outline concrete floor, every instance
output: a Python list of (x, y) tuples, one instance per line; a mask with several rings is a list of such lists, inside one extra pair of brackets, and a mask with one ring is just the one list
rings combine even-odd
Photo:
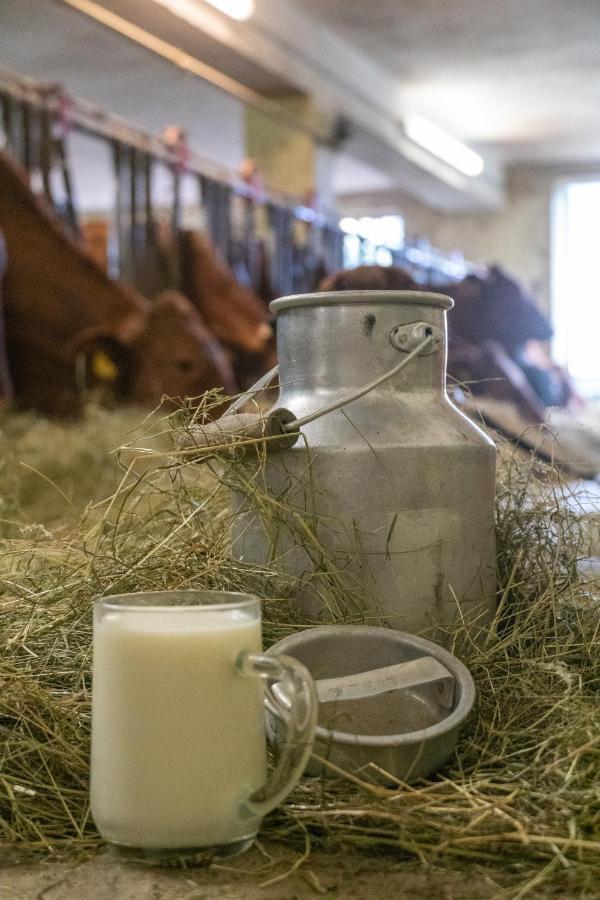
[[(86, 861), (42, 862), (14, 865), (0, 865), (0, 900), (312, 900), (320, 896), (350, 900), (378, 900), (426, 897), (432, 900), (480, 900), (515, 896), (522, 884), (518, 879), (476, 866), (449, 872), (436, 867), (424, 868), (415, 863), (394, 859), (393, 855), (365, 857), (354, 850), (334, 853), (315, 851), (305, 862), (280, 846), (268, 846), (253, 850), (225, 865), (183, 870), (173, 870), (125, 865), (103, 852)], [(532, 896), (572, 899), (575, 894), (550, 886), (546, 889), (537, 885)], [(598, 894), (586, 894), (587, 897), (600, 897), (600, 884)]]

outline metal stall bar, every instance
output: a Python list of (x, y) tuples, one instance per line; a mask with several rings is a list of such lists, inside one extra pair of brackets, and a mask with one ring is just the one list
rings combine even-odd
[[(163, 138), (149, 133), (92, 103), (66, 93), (59, 84), (40, 82), (0, 68), (0, 100), (2, 104), (2, 119), (8, 144), (22, 161), (31, 154), (28, 123), (33, 112), (46, 115), (60, 123), (66, 103), (69, 111), (69, 129), (107, 140), (124, 155), (163, 163), (176, 174), (182, 166), (178, 148)], [(313, 228), (321, 229), (326, 268), (330, 271), (342, 267), (344, 233), (339, 229), (337, 216), (331, 212), (314, 210), (275, 190), (262, 191), (243, 181), (236, 174), (189, 149), (186, 154), (185, 171), (197, 176), (209, 201), (206, 211), (209, 227), (218, 246), (227, 256), (230, 243), (227, 205), (232, 194), (241, 196), (257, 207), (264, 206), (277, 233), (274, 243), (282, 259), (274, 265), (273, 279), (285, 285), (288, 276), (283, 272), (283, 257), (288, 261), (294, 256), (284, 248), (285, 242), (293, 240), (293, 230), (288, 226), (295, 220), (310, 224)], [(456, 261), (436, 250), (427, 251), (408, 246), (405, 251), (393, 255), (394, 261), (410, 263), (411, 268), (436, 273), (438, 281), (447, 280), (452, 271), (459, 273)], [(63, 216), (76, 226), (71, 188), (64, 153), (64, 141), (58, 141), (55, 153), (64, 181), (67, 199)], [(216, 210), (216, 206), (222, 198), (224, 208)], [(465, 269), (474, 268), (465, 262)]]

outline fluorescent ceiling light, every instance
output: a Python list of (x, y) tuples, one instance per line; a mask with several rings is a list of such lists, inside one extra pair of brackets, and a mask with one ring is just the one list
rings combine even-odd
[(205, 0), (219, 10), (232, 18), (241, 21), (249, 19), (253, 14), (255, 5), (254, 0)]
[(414, 142), (465, 175), (472, 177), (480, 175), (484, 167), (484, 162), (481, 156), (461, 142), (426, 119), (417, 115), (409, 114), (404, 117), (404, 129), (407, 136)]
[[(206, 23), (203, 6), (198, 0), (154, 0), (160, 5), (166, 8), (175, 15), (197, 28), (203, 29)], [(251, 17), (254, 11), (254, 0), (205, 0), (211, 5), (230, 17), (240, 21), (244, 21)]]

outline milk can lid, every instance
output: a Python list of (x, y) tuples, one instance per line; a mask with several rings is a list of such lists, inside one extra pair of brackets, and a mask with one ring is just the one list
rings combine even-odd
[(373, 290), (365, 291), (353, 290), (351, 291), (334, 291), (286, 296), (275, 300), (270, 303), (270, 310), (276, 313), (289, 308), (302, 307), (329, 306), (348, 304), (368, 304), (380, 303), (399, 304), (435, 307), (448, 310), (453, 307), (454, 301), (447, 295), (423, 291), (387, 291)]

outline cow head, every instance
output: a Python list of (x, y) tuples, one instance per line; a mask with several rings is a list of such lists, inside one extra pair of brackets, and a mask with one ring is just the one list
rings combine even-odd
[(206, 327), (198, 313), (187, 298), (176, 292), (165, 292), (154, 301), (146, 324), (135, 343), (136, 366), (131, 386), (131, 399), (141, 402), (151, 402), (159, 395), (174, 398), (195, 397), (215, 387), (221, 387), (229, 394), (236, 394), (237, 388), (231, 366), (221, 345)]
[(268, 320), (268, 313), (265, 305), (251, 289), (239, 283), (226, 261), (217, 250), (207, 235), (191, 231), (183, 231), (180, 235), (182, 287), (211, 330), (225, 344), (237, 350), (250, 353), (260, 353), (266, 349), (273, 332)]
[(230, 363), (221, 345), (207, 329), (191, 303), (182, 295), (175, 292), (165, 292), (153, 302), (146, 316), (112, 329), (93, 329), (79, 337), (76, 356), (79, 369), (85, 371), (85, 386), (103, 389), (119, 399), (147, 405), (157, 405), (164, 395), (176, 401), (198, 396), (210, 389), (220, 387), (229, 395), (237, 393), (237, 388)]
[(363, 265), (353, 269), (345, 270), (340, 270), (322, 280), (318, 286), (318, 291), (372, 290), (384, 291), (389, 290), (422, 290), (407, 271), (399, 267), (393, 266), (385, 267), (377, 265)]
[(529, 340), (548, 340), (553, 334), (546, 317), (539, 311), (534, 303), (525, 293), (517, 281), (509, 277), (498, 266), (491, 266), (485, 279), (471, 274), (459, 284), (447, 289), (457, 302), (449, 318), (449, 332), (475, 344), (481, 344), (486, 341), (497, 341), (511, 357)]

